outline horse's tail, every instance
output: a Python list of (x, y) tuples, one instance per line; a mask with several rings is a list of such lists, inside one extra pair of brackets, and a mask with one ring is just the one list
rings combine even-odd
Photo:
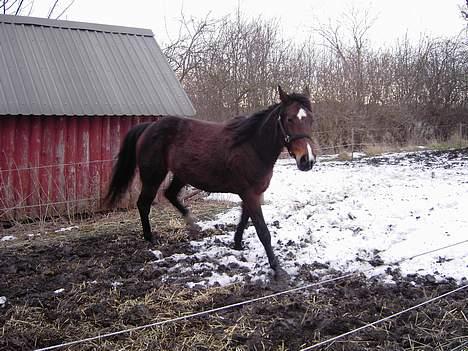
[(138, 139), (144, 131), (152, 123), (144, 123), (135, 126), (131, 129), (129, 131), (126, 135), (120, 149), (117, 160), (113, 168), (112, 175), (107, 194), (103, 200), (104, 207), (112, 207), (123, 195), (127, 190), (134, 176), (136, 167), (136, 147)]

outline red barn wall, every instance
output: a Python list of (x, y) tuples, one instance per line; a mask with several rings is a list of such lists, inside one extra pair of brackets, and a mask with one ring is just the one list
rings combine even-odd
[(9, 116), (0, 118), (0, 220), (8, 220), (29, 217), (47, 217), (99, 209), (101, 199), (104, 195), (112, 169), (113, 159), (118, 153), (120, 144), (128, 130), (135, 124), (155, 120), (159, 117), (106, 117)]

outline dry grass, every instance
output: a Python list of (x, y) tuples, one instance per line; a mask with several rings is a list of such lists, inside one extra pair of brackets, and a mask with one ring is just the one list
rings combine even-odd
[(337, 160), (342, 161), (348, 161), (352, 160), (352, 155), (351, 153), (346, 151), (343, 151), (339, 153), (337, 157)]
[[(143, 330), (76, 346), (72, 350), (86, 350), (90, 347), (100, 350), (114, 350), (118, 349), (133, 350), (153, 349), (164, 350), (295, 350), (302, 346), (307, 346), (390, 314), (406, 306), (408, 302), (390, 299), (384, 302), (379, 296), (374, 304), (381, 305), (380, 310), (373, 312), (370, 306), (365, 307), (358, 301), (350, 301), (344, 296), (339, 297), (334, 290), (323, 289), (322, 293), (284, 297), (221, 313)], [(15, 316), (15, 323), (6, 327), (32, 331), (39, 337), (44, 336), (61, 338), (65, 333), (69, 340), (101, 333), (129, 328), (136, 325), (164, 320), (207, 309), (222, 304), (232, 296), (242, 299), (245, 292), (241, 287), (213, 288), (197, 292), (165, 286), (138, 298), (127, 299), (119, 294), (117, 290), (111, 291), (105, 301), (109, 310), (114, 312), (111, 326), (97, 318), (82, 318), (78, 326), (65, 320), (56, 320), (51, 324), (38, 309), (24, 309)], [(384, 350), (397, 348), (403, 350), (445, 350), (466, 340), (454, 327), (463, 323), (463, 304), (441, 302), (430, 306), (427, 310), (418, 311), (382, 324), (338, 341), (328, 349), (333, 350)], [(89, 315), (89, 310), (102, 303), (102, 298), (81, 302), (80, 314)], [(81, 296), (89, 292), (76, 290), (76, 294)]]
[(384, 144), (376, 144), (372, 145), (367, 145), (363, 146), (362, 151), (364, 153), (369, 157), (371, 157), (381, 155), (388, 152), (397, 151), (397, 149), (395, 146), (391, 146)]
[(434, 140), (429, 142), (428, 144), (428, 148), (438, 150), (459, 149), (468, 147), (468, 139), (461, 136), (457, 133), (454, 133), (449, 139), (444, 141)]
[[(403, 145), (382, 143), (378, 144), (362, 144), (360, 148), (355, 150), (362, 152), (368, 157), (378, 156), (386, 153), (397, 152), (409, 152), (420, 151), (421, 149), (428, 150), (441, 150), (460, 149), (468, 147), (468, 139), (462, 138), (456, 133), (452, 137), (444, 141), (432, 140), (425, 143), (417, 145), (417, 144), (411, 142)], [(354, 159), (349, 151), (341, 151), (333, 160), (344, 161), (349, 161)]]

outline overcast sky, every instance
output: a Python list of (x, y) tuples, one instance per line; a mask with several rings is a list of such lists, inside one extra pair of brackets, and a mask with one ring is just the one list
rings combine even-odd
[[(458, 7), (463, 4), (465, 0), (320, 0), (291, 0), (287, 1), (263, 0), (128, 0), (76, 0), (63, 19), (146, 28), (152, 29), (159, 43), (168, 42), (167, 32), (172, 37), (176, 36), (181, 10), (187, 16), (204, 17), (209, 13), (212, 18), (218, 18), (233, 12), (239, 7), (244, 14), (254, 17), (275, 18), (280, 21), (282, 31), (286, 38), (302, 40), (308, 36), (318, 19), (324, 22), (335, 19), (342, 13), (353, 7), (359, 9), (368, 10), (376, 19), (370, 34), (371, 41), (376, 45), (386, 45), (407, 34), (411, 39), (417, 40), (420, 36), (425, 34), (435, 37), (457, 36), (466, 25), (460, 16)], [(41, 9), (36, 1), (35, 15), (44, 16), (45, 11)]]

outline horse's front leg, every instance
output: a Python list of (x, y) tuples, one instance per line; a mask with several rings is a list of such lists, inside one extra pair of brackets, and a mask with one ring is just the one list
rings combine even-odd
[(236, 229), (236, 231), (234, 237), (234, 249), (237, 250), (241, 250), (244, 248), (242, 243), (242, 239), (244, 231), (249, 219), (249, 215), (243, 203), (242, 205), (242, 211), (240, 220)]
[(280, 266), (279, 262), (273, 251), (271, 244), (271, 236), (267, 226), (264, 219), (260, 203), (261, 196), (257, 195), (248, 195), (243, 198), (243, 203), (255, 227), (258, 236), (265, 249), (268, 259), (270, 266), (275, 272), (275, 277), (278, 279), (287, 279), (288, 275)]

